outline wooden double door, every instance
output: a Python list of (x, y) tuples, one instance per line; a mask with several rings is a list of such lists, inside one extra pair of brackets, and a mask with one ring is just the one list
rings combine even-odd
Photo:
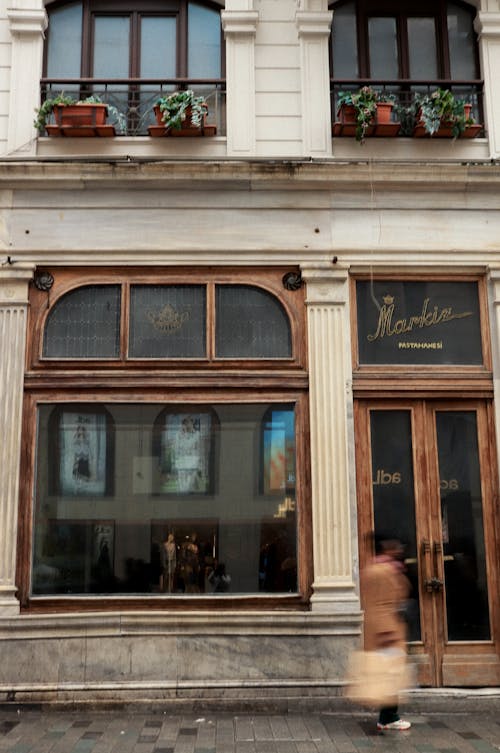
[(356, 405), (356, 434), (360, 564), (362, 568), (372, 555), (371, 532), (384, 532), (398, 536), (406, 544), (405, 563), (412, 590), (407, 612), (410, 651), (417, 666), (419, 682), (423, 685), (476, 686), (500, 684), (499, 641), (499, 592), (498, 489), (492, 408), (488, 400), (452, 401), (418, 400), (384, 401), (357, 400)]

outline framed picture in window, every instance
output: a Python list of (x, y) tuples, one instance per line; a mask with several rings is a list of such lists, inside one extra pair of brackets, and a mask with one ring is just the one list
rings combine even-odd
[(280, 495), (292, 493), (295, 489), (295, 413), (292, 405), (276, 405), (267, 410), (262, 421), (261, 444), (261, 452), (262, 464), (261, 479), (262, 493), (266, 495)]
[(62, 496), (92, 497), (110, 494), (113, 478), (114, 451), (111, 418), (105, 409), (92, 409), (88, 406), (69, 405), (57, 407), (49, 420), (51, 424), (49, 435), (54, 445), (51, 449), (52, 485), (54, 492)]
[(189, 408), (172, 411), (168, 409), (162, 411), (155, 423), (155, 446), (153, 452), (158, 461), (159, 478), (158, 491), (162, 493), (181, 495), (199, 494), (203, 495), (212, 493), (214, 488), (215, 435), (219, 424), (215, 411), (197, 406), (190, 410)]

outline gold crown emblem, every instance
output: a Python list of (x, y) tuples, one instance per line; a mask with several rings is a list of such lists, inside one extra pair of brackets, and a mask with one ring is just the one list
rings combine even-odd
[(158, 313), (150, 312), (147, 313), (148, 318), (156, 329), (165, 332), (173, 332), (179, 330), (184, 322), (189, 316), (189, 312), (184, 312), (180, 314), (176, 312), (174, 308), (170, 304), (166, 304)]
[(394, 296), (388, 295), (388, 294), (383, 297), (384, 304), (388, 305), (392, 304), (394, 300)]

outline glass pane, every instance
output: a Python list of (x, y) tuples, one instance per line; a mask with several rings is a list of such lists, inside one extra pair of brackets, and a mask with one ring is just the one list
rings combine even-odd
[(275, 297), (263, 290), (249, 286), (219, 285), (216, 290), (216, 356), (223, 358), (291, 358), (291, 336), (288, 318), (282, 306)]
[(142, 16), (141, 23), (140, 74), (142, 78), (174, 78), (176, 74), (176, 17)]
[(354, 3), (350, 2), (334, 10), (331, 40), (332, 47), (333, 75), (336, 78), (354, 79), (358, 77), (358, 64), (357, 47), (356, 24), (356, 13)]
[[(47, 63), (47, 78), (53, 78), (79, 78), (81, 74), (82, 19), (82, 3), (74, 3), (50, 11), (48, 32)], [(66, 85), (64, 87), (65, 92), (69, 92), (77, 88)]]
[(475, 52), (476, 36), (473, 27), (473, 23), (471, 15), (466, 9), (452, 3), (448, 3), (448, 31), (450, 58), (451, 74), (453, 79), (476, 79), (476, 63)]
[(368, 24), (370, 59), (370, 77), (376, 79), (394, 79), (399, 77), (396, 18), (387, 17), (373, 17), (368, 19)]
[[(141, 16), (140, 74), (141, 78), (175, 78), (177, 74), (176, 65), (176, 43), (177, 27), (176, 16)], [(139, 110), (140, 114), (138, 130), (142, 130), (155, 122), (153, 108), (159, 95), (159, 88), (155, 85), (149, 86), (145, 85), (140, 87), (140, 105)]]
[(206, 295), (205, 286), (158, 286), (138, 285), (131, 287), (129, 349), (129, 356), (133, 358), (206, 358)]
[(96, 16), (94, 18), (94, 48), (93, 75), (97, 78), (129, 78), (129, 48), (130, 20), (128, 16)]
[(490, 638), (489, 616), (480, 473), (476, 418), (476, 413), (472, 412), (436, 412), (436, 421), (441, 497), (442, 532), (443, 540), (448, 636), (448, 641), (475, 640), (486, 640)]
[(418, 18), (407, 18), (408, 30), (409, 62), (409, 67), (410, 77), (414, 79), (435, 79), (440, 78), (438, 74), (436, 40), (435, 23), (434, 18)]
[(191, 1), (188, 6), (188, 75), (192, 78), (219, 78), (221, 74), (221, 31), (220, 12)]
[[(154, 404), (112, 404), (92, 405), (40, 405), (38, 415), (38, 441), (33, 543), (32, 594), (136, 593), (141, 594), (241, 594), (265, 592), (297, 592), (296, 501), (294, 491), (295, 446), (294, 433), (294, 405), (262, 403), (177, 406)], [(284, 485), (265, 491), (262, 479), (272, 477), (274, 462), (284, 468)]]
[(106, 286), (88, 286), (77, 289), (65, 295), (58, 301), (49, 315), (45, 330), (43, 356), (53, 358), (119, 358), (120, 309), (121, 291), (119, 286)]
[(371, 442), (374, 525), (376, 534), (383, 533), (389, 537), (398, 538), (405, 546), (405, 555), (406, 574), (412, 586), (409, 602), (406, 610), (409, 640), (420, 640), (420, 622), (417, 548), (416, 541), (415, 508), (411, 423), (411, 412), (404, 410), (387, 411), (374, 409), (370, 414), (371, 424)]

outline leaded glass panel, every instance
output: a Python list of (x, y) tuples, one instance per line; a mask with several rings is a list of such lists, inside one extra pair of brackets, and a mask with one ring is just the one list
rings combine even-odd
[(206, 358), (206, 293), (204, 285), (134, 285), (131, 289), (130, 312), (129, 355), (132, 358)]

